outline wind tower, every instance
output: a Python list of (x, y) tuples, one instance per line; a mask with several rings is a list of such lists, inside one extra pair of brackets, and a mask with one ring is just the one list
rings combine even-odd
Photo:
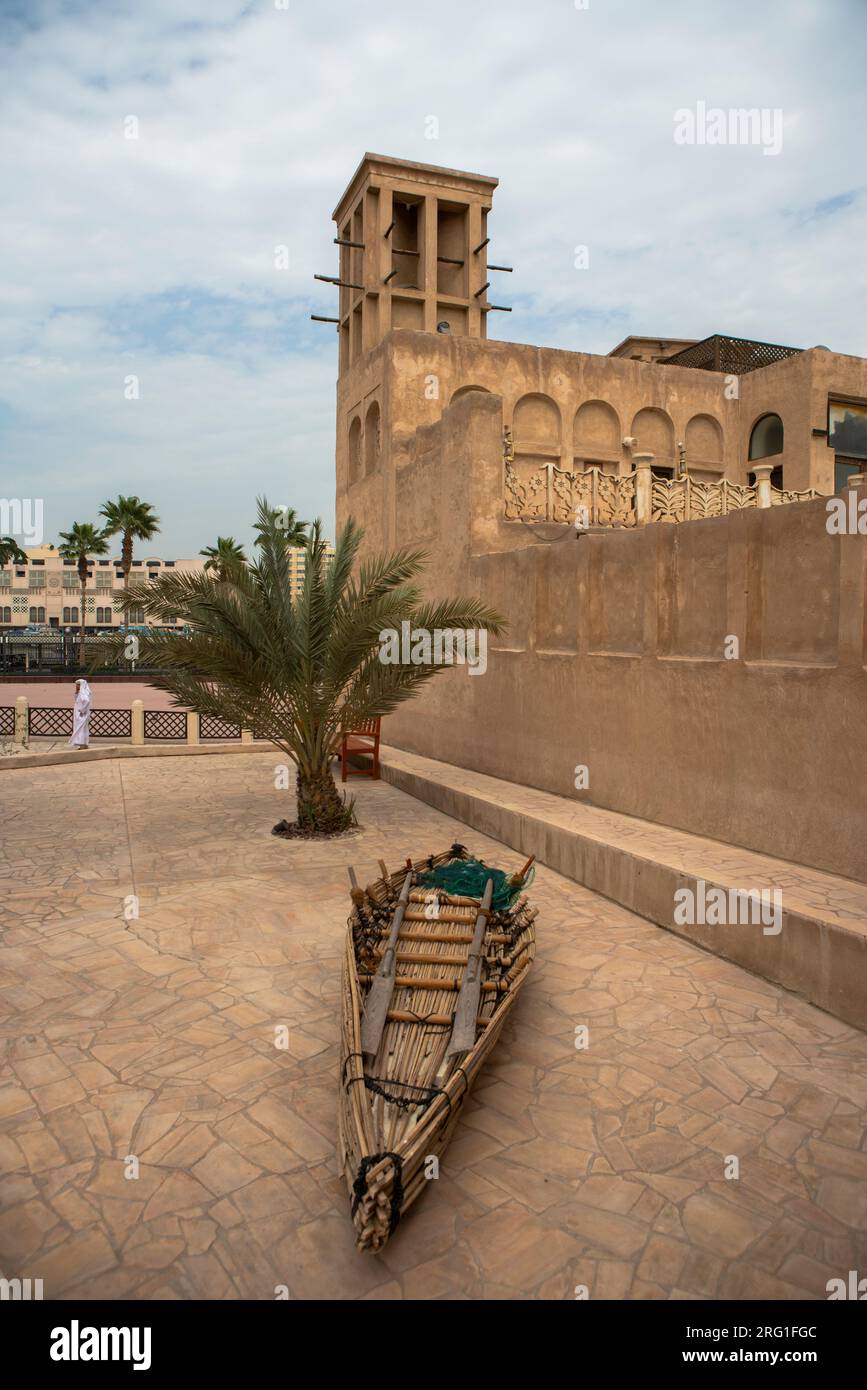
[[(339, 521), (350, 511), (364, 521), (370, 535), (389, 535), (394, 506), (394, 439), (438, 418), (442, 407), (408, 388), (407, 350), (382, 346), (393, 329), (479, 340), (487, 337), (487, 315), (505, 307), (489, 300), (489, 271), (510, 271), (510, 267), (488, 265), (488, 220), (497, 178), (368, 153), (362, 159), (333, 213), (339, 257), (338, 273), (314, 277), (333, 286), (337, 297), (336, 316), (311, 316), (336, 325), (339, 338), (337, 397), (337, 508)], [(420, 365), (432, 355), (416, 337), (413, 347)]]

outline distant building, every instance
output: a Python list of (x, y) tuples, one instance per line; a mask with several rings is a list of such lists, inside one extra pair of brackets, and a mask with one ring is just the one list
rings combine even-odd
[[(80, 625), (81, 592), (76, 561), (62, 559), (54, 545), (45, 544), (26, 549), (27, 564), (0, 566), (0, 629), (41, 623), (56, 629)], [(123, 589), (123, 574), (118, 556), (90, 559), (86, 598), (86, 627), (120, 626), (123, 620), (118, 605)], [(130, 582), (156, 578), (167, 572), (200, 573), (204, 566), (204, 558), (167, 560), (152, 555), (133, 559)], [(301, 546), (289, 550), (289, 567), (293, 593), (300, 593), (303, 583), (305, 550)], [(143, 609), (130, 610), (128, 621), (135, 624), (145, 622)], [(325, 541), (328, 556), (334, 553), (333, 543)]]
[[(76, 561), (62, 559), (54, 545), (44, 544), (26, 549), (28, 563), (19, 565), (11, 564), (0, 568), (0, 627), (46, 624), (52, 628), (80, 625), (81, 591)], [(119, 556), (93, 558), (90, 563), (86, 597), (86, 626), (91, 627), (108, 627), (122, 623), (121, 615), (116, 605), (123, 589), (123, 576)], [(204, 562), (200, 559), (166, 560), (153, 556), (134, 559), (130, 575), (130, 583), (146, 578), (155, 578), (168, 571), (200, 572)], [(131, 610), (128, 621), (133, 623), (144, 622), (143, 611)]]
[[(293, 593), (299, 594), (303, 587), (305, 559), (306, 552), (305, 547), (290, 547), (289, 554), (289, 567)], [(332, 542), (326, 540), (324, 543), (327, 556), (333, 558), (334, 548)]]

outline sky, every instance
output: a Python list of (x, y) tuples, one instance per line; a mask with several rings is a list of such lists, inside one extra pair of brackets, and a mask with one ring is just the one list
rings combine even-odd
[[(331, 212), (365, 150), (497, 176), (489, 255), (515, 272), (496, 277), (494, 301), (514, 308), (489, 325), (492, 337), (604, 353), (629, 334), (698, 338), (717, 332), (867, 356), (864, 255), (867, 187), (863, 74), (867, 18), (866, 0), (474, 0), (375, 0), (0, 0), (0, 495), (43, 499), (47, 542), (75, 521), (94, 521), (105, 498), (134, 492), (153, 504), (163, 523), (153, 551), (169, 558), (194, 555), (221, 534), (249, 542), (257, 494), (334, 528), (335, 331), (308, 316), (336, 313), (336, 293), (311, 277), (337, 273)], [(765, 135), (754, 142), (710, 143), (708, 112), (755, 108), (765, 113)]]

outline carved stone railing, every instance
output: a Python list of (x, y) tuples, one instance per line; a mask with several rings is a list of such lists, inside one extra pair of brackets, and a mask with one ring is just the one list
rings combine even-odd
[(508, 430), (504, 432), (505, 510), (506, 520), (529, 520), (577, 524), (581, 527), (630, 528), (650, 522), (679, 522), (717, 517), (748, 508), (762, 508), (812, 499), (821, 495), (813, 489), (798, 491), (776, 489), (770, 485), (771, 464), (754, 464), (755, 485), (739, 484), (724, 478), (717, 481), (700, 481), (690, 476), (687, 466), (681, 465), (679, 476), (670, 478), (652, 473), (652, 454), (634, 454), (632, 470), (625, 474), (608, 474), (596, 464), (579, 470), (565, 469), (552, 462), (545, 463), (523, 478), (516, 472), (512, 440)]

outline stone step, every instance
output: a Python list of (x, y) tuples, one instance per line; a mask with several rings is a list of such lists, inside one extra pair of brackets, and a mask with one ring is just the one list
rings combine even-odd
[[(867, 1030), (867, 885), (672, 828), (603, 809), (383, 745), (381, 752), (382, 779), (432, 806), (527, 855), (535, 853), (540, 862), (634, 912), (704, 948), (794, 992), (850, 1024)], [(699, 920), (693, 925), (675, 920), (679, 890), (688, 889), (699, 901), (715, 887), (728, 894), (768, 891), (768, 910), (778, 889), (779, 919), (756, 924), (744, 899), (729, 899), (727, 913), (737, 919), (730, 925), (710, 925)]]

